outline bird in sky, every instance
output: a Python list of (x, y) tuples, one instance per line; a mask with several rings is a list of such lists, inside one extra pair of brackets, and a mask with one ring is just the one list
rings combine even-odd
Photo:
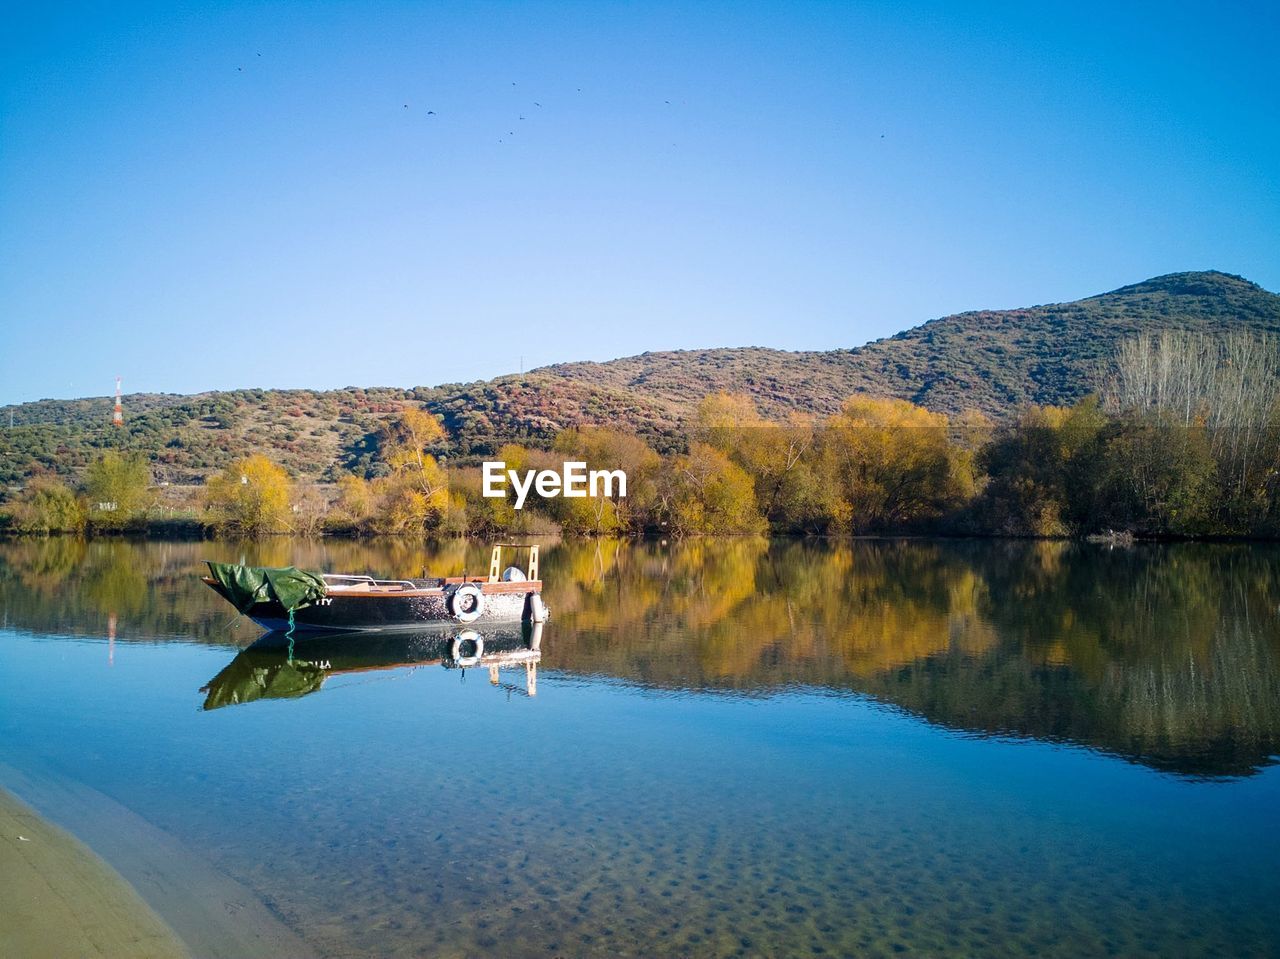
[(436, 114), (434, 110), (427, 110), (427, 115), (431, 116)]
[(537, 102), (535, 102), (533, 106), (541, 108), (541, 104)]

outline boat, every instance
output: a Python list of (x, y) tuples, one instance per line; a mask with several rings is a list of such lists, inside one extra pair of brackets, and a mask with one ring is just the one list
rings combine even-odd
[[(538, 577), (539, 546), (526, 544), (500, 543), (493, 547), (487, 577), (452, 577), (383, 580), (364, 575), (313, 572), (292, 567), (272, 568), (208, 562), (209, 574), (202, 580), (246, 616), (269, 631), (339, 631), (344, 632), (410, 630), (434, 624), (483, 625), (502, 623), (543, 623), (550, 614), (541, 597), (542, 582)], [(525, 566), (502, 564), (508, 553), (523, 554)]]

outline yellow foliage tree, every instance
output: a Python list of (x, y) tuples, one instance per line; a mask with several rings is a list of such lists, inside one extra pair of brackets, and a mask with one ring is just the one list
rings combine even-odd
[[(481, 495), (478, 482), (476, 488), (479, 501), (473, 511), (482, 526), (493, 530), (516, 531), (522, 528), (524, 517), (514, 507), (514, 493), (508, 488), (506, 497), (485, 497)], [(516, 444), (507, 444), (499, 449), (496, 459), (506, 464), (508, 470), (524, 471), (538, 466), (531, 466), (531, 458), (535, 456), (534, 452), (523, 446)]]
[(603, 427), (580, 427), (562, 431), (555, 439), (552, 449), (566, 458), (586, 462), (588, 470), (623, 470), (627, 477), (627, 496), (621, 497), (615, 487), (613, 497), (561, 498), (555, 501), (555, 515), (567, 532), (601, 535), (629, 530), (640, 531), (650, 523), (657, 498), (657, 482), (661, 466), (660, 457), (641, 439), (631, 434)]
[(719, 450), (705, 443), (692, 443), (689, 453), (676, 458), (668, 475), (667, 509), (671, 530), (678, 534), (708, 535), (764, 532), (765, 522), (758, 509), (752, 478)]
[(345, 515), (357, 526), (369, 531), (393, 534), (420, 533), (438, 526), (450, 505), (447, 475), (427, 449), (445, 436), (444, 431), (437, 417), (420, 408), (409, 406), (403, 409), (397, 419), (387, 427), (382, 439), (381, 458), (391, 472), (371, 480), (353, 476), (340, 479), (340, 506)]
[(764, 425), (754, 401), (748, 395), (723, 393), (706, 396), (699, 403), (694, 415), (695, 430), (701, 440), (727, 454), (743, 445), (743, 430)]
[(361, 526), (369, 520), (374, 510), (373, 492), (367, 479), (350, 474), (346, 474), (339, 478), (337, 485), (339, 490), (337, 504), (342, 517), (354, 525)]
[(823, 457), (832, 519), (837, 527), (859, 532), (903, 527), (934, 519), (972, 498), (975, 486), (971, 454), (950, 440), (947, 417), (903, 400), (853, 397), (830, 419), (824, 437)]
[(290, 529), (292, 482), (285, 470), (262, 455), (255, 454), (234, 462), (224, 470), (209, 479), (206, 486), (206, 510), (212, 524), (221, 532), (243, 535), (255, 535), (285, 532)]
[(394, 472), (408, 473), (426, 496), (435, 492), (431, 481), (440, 475), (433, 458), (426, 449), (443, 439), (445, 434), (439, 419), (425, 410), (418, 407), (409, 406), (404, 408), (398, 418), (387, 428), (382, 449), (382, 458)]
[(700, 403), (695, 415), (695, 432), (699, 438), (727, 455), (752, 478), (757, 501), (767, 520), (782, 525), (802, 528), (811, 520), (818, 491), (813, 468), (814, 429), (809, 418), (797, 415), (787, 422), (768, 421), (760, 416), (754, 400), (743, 395), (721, 393), (707, 397)]

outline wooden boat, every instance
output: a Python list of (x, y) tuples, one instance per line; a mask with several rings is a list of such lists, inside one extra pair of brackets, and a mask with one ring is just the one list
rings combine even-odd
[[(203, 581), (256, 623), (269, 630), (311, 630), (372, 631), (416, 629), (431, 624), (486, 625), (496, 623), (544, 623), (549, 613), (541, 599), (542, 582), (538, 579), (538, 545), (500, 544), (493, 547), (488, 577), (446, 577), (431, 579), (381, 580), (365, 575), (312, 573), (291, 568), (273, 569), (209, 563), (210, 573)], [(526, 567), (502, 565), (505, 550), (526, 554)]]

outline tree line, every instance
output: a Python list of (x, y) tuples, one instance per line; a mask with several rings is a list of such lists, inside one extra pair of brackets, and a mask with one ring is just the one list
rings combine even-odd
[[(449, 440), (438, 418), (410, 403), (380, 431), (376, 456), (362, 473), (348, 472), (327, 488), (295, 485), (285, 469), (260, 454), (239, 459), (207, 481), (202, 507), (206, 524), (229, 533), (324, 532), (364, 535), (481, 535), (561, 531), (582, 535), (873, 534), (949, 534), (1067, 536), (1112, 532), (1145, 536), (1280, 535), (1280, 350), (1273, 339), (1243, 333), (1218, 337), (1168, 331), (1126, 341), (1097, 383), (1097, 393), (1069, 407), (1031, 407), (1001, 425), (975, 413), (949, 417), (900, 399), (853, 395), (833, 417), (766, 421), (748, 395), (718, 394), (705, 398), (694, 412), (683, 448), (662, 456), (632, 433), (600, 426), (564, 429), (546, 449), (511, 443), (492, 455), (512, 469), (557, 469), (568, 458), (628, 473), (627, 497), (531, 500), (517, 512), (511, 500), (482, 497), (479, 464), (443, 461)], [(37, 477), (6, 507), (8, 528), (22, 533), (122, 528), (144, 522), (149, 505), (147, 461), (108, 452), (88, 467), (79, 491), (52, 477)]]

